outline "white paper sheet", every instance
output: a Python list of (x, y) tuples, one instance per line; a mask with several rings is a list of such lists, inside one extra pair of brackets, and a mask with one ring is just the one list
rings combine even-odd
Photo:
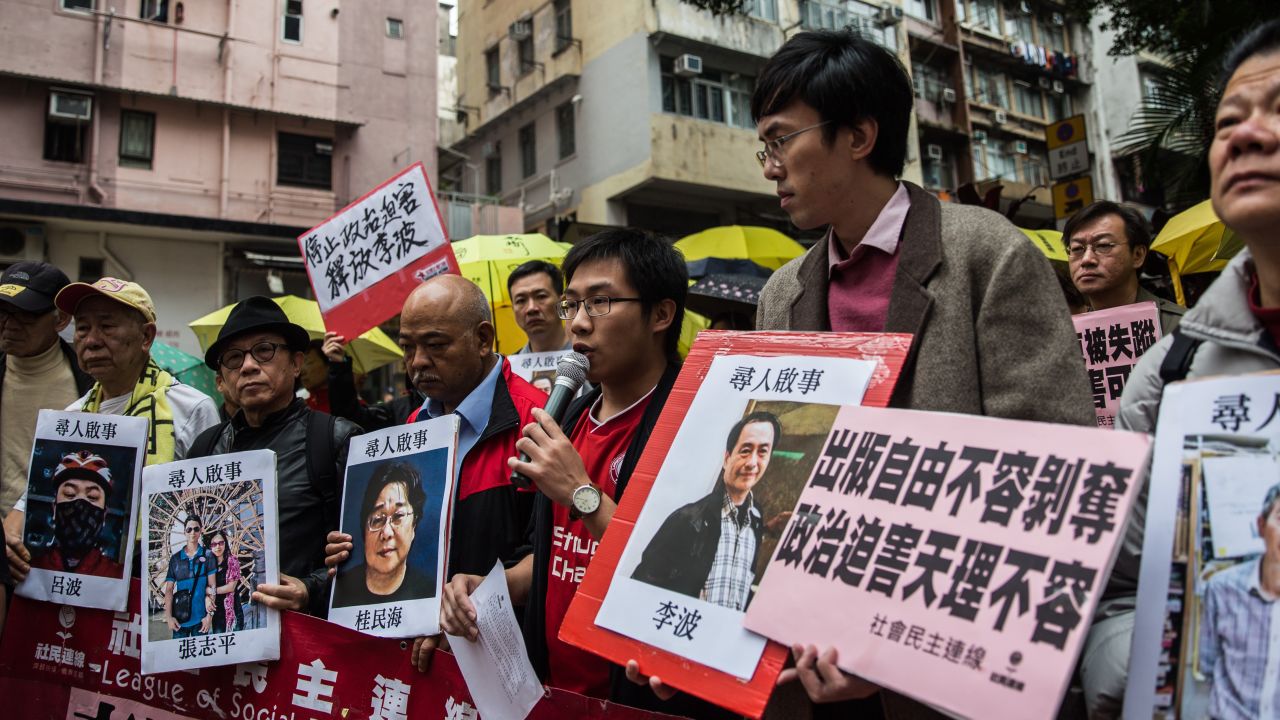
[(449, 635), (450, 645), (481, 717), (485, 720), (524, 720), (543, 696), (544, 690), (529, 660), (521, 631), (514, 614), (502, 564), (498, 562), (470, 598), (476, 609), (479, 637), (474, 642), (458, 636)]

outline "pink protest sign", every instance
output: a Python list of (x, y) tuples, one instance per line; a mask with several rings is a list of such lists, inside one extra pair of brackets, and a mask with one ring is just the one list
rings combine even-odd
[(1158, 309), (1154, 302), (1143, 302), (1072, 316), (1077, 336), (1086, 365), (1099, 427), (1114, 427), (1120, 397), (1132, 368), (1143, 353), (1161, 338), (1161, 328)]
[(418, 163), (392, 177), (321, 224), (298, 237), (301, 254), (327, 329), (352, 339), (398, 313), (407, 295), (421, 282), (442, 272), (458, 273), (458, 265), (447, 238), (436, 202), (422, 163)]
[(837, 648), (841, 669), (964, 718), (1006, 717), (1015, 702), (1019, 718), (1054, 718), (1072, 672), (1140, 480), (1149, 441), (1145, 435), (1080, 427), (915, 411), (848, 406), (842, 407), (745, 618), (746, 628), (788, 645), (798, 643)]

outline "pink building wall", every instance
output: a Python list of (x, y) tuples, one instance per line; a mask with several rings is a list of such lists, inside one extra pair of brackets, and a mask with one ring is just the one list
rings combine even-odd
[[(0, 146), (0, 197), (297, 226), (313, 225), (403, 167), (421, 159), (435, 177), (437, 12), (435, 4), (398, 0), (304, 0), (302, 43), (280, 40), (283, 0), (185, 0), (182, 25), (173, 23), (177, 2), (169, 0), (169, 25), (137, 23), (141, 0), (99, 0), (98, 6), (115, 5), (117, 19), (61, 10), (59, 0), (4, 0), (0, 10), (0, 124), (6, 139)], [(84, 164), (44, 161), (42, 145), (49, 90), (55, 86), (94, 92), (94, 112)], [(282, 131), (333, 139), (331, 190), (280, 185), (276, 181), (276, 133)], [(156, 115), (153, 168), (120, 167), (118, 159), (120, 109), (152, 111)], [(403, 20), (404, 40), (386, 37), (386, 18)]]

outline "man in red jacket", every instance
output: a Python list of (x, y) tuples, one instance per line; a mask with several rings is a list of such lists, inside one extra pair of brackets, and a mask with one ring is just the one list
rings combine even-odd
[[(495, 333), (488, 300), (477, 285), (457, 275), (440, 275), (420, 285), (406, 300), (400, 319), (399, 342), (413, 386), (428, 399), (407, 421), (455, 413), (461, 418), (455, 469), (457, 483), (447, 574), (486, 575), (496, 560), (511, 560), (523, 542), (535, 493), (517, 490), (510, 482), (507, 464), (524, 425), (534, 421), (532, 410), (545, 404), (548, 396), (511, 372), (509, 361), (493, 352)], [(326, 561), (331, 573), (349, 556), (353, 546), (349, 535), (334, 531), (327, 536)], [(439, 638), (418, 638), (414, 647), (414, 663), (425, 671), (426, 660)]]

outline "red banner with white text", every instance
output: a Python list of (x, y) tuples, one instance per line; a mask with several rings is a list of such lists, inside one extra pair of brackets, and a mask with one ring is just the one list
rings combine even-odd
[[(281, 660), (151, 675), (140, 673), (141, 624), (138, 584), (134, 580), (127, 612), (91, 610), (15, 597), (0, 643), (0, 716), (36, 720), (178, 720), (186, 717), (213, 720), (294, 720), (330, 718), (384, 720), (479, 720), (473, 701), (452, 654), (437, 652), (426, 674), (411, 668), (411, 642), (372, 637), (298, 613), (282, 613)], [(611, 720), (656, 720), (670, 716), (636, 710), (552, 688), (533, 711), (529, 718), (607, 718)]]

